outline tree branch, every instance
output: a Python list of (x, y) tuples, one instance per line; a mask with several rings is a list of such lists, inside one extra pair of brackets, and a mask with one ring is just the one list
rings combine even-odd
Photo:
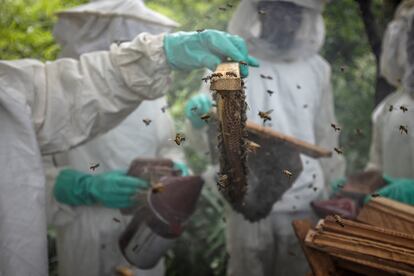
[(378, 64), (380, 59), (381, 51), (381, 43), (382, 37), (379, 31), (379, 26), (378, 26), (373, 13), (371, 7), (372, 0), (355, 0), (358, 4), (362, 19), (363, 20), (366, 32), (370, 46)]

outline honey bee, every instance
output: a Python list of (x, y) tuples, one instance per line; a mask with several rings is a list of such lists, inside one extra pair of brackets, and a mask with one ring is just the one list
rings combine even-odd
[(296, 85), (297, 89), (301, 89), (301, 86), (298, 84)]
[(336, 214), (332, 216), (334, 217), (334, 218), (337, 224), (338, 224), (342, 227), (346, 227), (345, 226), (342, 219), (339, 215)]
[(226, 76), (231, 76), (237, 78), (237, 74), (233, 72), (226, 72), (226, 74), (225, 72)]
[(339, 127), (335, 125), (337, 124), (332, 123), (331, 122), (331, 127), (336, 131), (338, 132), (342, 129)]
[(160, 183), (154, 183), (156, 184), (152, 185), (152, 191), (154, 194), (157, 193), (162, 192), (166, 189), (165, 188), (164, 184), (163, 184), (159, 182)]
[(223, 74), (219, 73), (213, 73), (211, 76), (211, 78), (216, 77), (220, 78), (223, 77)]
[(356, 131), (355, 132), (357, 136), (363, 137), (364, 135), (362, 130), (358, 128), (354, 130)]
[(240, 61), (239, 64), (246, 66), (248, 65), (246, 62), (242, 61)]
[(285, 174), (289, 179), (293, 176), (292, 172), (288, 171), (290, 170), (285, 169), (284, 171), (283, 169), (283, 174)]
[(209, 76), (202, 78), (202, 82), (203, 80), (206, 84), (207, 82), (208, 81), (212, 78)]
[(89, 167), (90, 170), (95, 171), (100, 165), (101, 164), (97, 163), (92, 165)]
[(181, 143), (185, 141), (185, 136), (183, 134), (177, 133), (175, 138), (174, 140), (177, 145), (181, 145)]
[(407, 125), (403, 126), (405, 125), (400, 125), (399, 128), (401, 134), (406, 133), (404, 134), (408, 134), (408, 126)]
[(270, 76), (265, 77), (270, 80), (272, 80), (274, 79)]
[(335, 152), (337, 152), (339, 154), (343, 154), (343, 151), (339, 148), (334, 147), (336, 148), (334, 148)]
[(391, 104), (389, 107), (389, 112), (392, 112), (394, 108), (393, 104), (392, 106)]
[(375, 194), (370, 195), (375, 198), (376, 197), (378, 197), (381, 196), (377, 193), (373, 193)]
[(261, 146), (258, 144), (252, 141), (249, 141), (249, 139), (246, 143), (246, 148), (248, 152), (251, 152), (256, 153), (257, 149), (259, 149)]
[(169, 105), (164, 105), (166, 106), (161, 107), (161, 110), (164, 114), (166, 110), (167, 109), (169, 108)]
[(219, 189), (223, 189), (226, 188), (228, 181), (228, 176), (225, 174), (221, 175), (219, 175), (217, 184), (219, 188)]
[(225, 4), (228, 6), (226, 7), (233, 8), (233, 5), (229, 3)]
[(305, 104), (304, 103), (303, 108), (307, 108), (308, 106), (309, 105)]
[(221, 11), (225, 11), (228, 9), (225, 7), (219, 7), (218, 9)]
[(262, 120), (263, 118), (263, 123), (265, 123), (267, 121), (271, 121), (271, 119), (272, 119), (270, 115), (273, 111), (273, 109), (270, 110), (266, 112), (260, 111), (259, 111), (258, 115), (259, 115)]
[(146, 118), (142, 120), (146, 126), (150, 125), (152, 121), (151, 119)]
[(205, 114), (201, 116), (200, 119), (201, 119), (206, 123), (208, 123), (208, 118), (209, 120), (210, 116), (209, 114)]
[(270, 90), (265, 91), (271, 96), (274, 92), (275, 91)]
[(402, 105), (401, 104), (400, 108), (403, 112), (404, 114), (407, 110), (408, 112), (408, 108)]
[(118, 223), (120, 223), (120, 220), (119, 219), (114, 217), (113, 220), (114, 221)]
[(258, 11), (259, 15), (266, 15), (266, 11), (262, 10), (260, 10)]
[(205, 31), (205, 29), (197, 29), (196, 32), (200, 33), (201, 32)]
[(264, 79), (268, 78), (265, 76), (266, 75), (260, 74), (260, 77)]

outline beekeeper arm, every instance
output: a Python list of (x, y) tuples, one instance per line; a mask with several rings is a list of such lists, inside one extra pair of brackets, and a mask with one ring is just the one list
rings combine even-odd
[[(321, 76), (321, 83), (322, 95), (315, 118), (315, 139), (316, 145), (320, 146), (333, 151), (335, 147), (338, 147), (339, 141), (339, 135), (331, 127), (331, 123), (337, 123), (334, 111), (334, 106), (332, 89), (330, 81), (331, 77), (331, 70), (329, 65), (324, 61), (325, 66)], [(345, 161), (342, 155), (341, 156), (334, 151), (332, 157), (328, 158), (320, 158), (319, 160), (324, 174), (325, 184), (326, 188), (334, 180), (344, 176), (345, 170)]]
[(12, 72), (9, 85), (11, 93), (19, 94), (20, 100), (26, 101), (31, 111), (34, 125), (42, 154), (48, 154), (66, 150), (84, 142), (91, 138), (112, 128), (136, 108), (142, 100), (157, 98), (163, 94), (169, 80), (169, 69), (163, 49), (163, 35), (155, 36), (143, 33), (131, 42), (118, 45), (112, 45), (109, 52), (96, 52), (82, 55), (79, 61), (71, 59), (62, 59), (52, 62), (43, 63), (32, 60), (1, 62), (0, 67), (7, 66)]

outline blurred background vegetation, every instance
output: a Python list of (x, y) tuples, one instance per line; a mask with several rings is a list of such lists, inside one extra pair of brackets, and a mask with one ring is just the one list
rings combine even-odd
[[(367, 161), (371, 131), (370, 116), (375, 104), (376, 62), (372, 47), (368, 40), (361, 15), (361, 4), (370, 3), (373, 15), (377, 20), (377, 28), (380, 35), (392, 15), (392, 9), (387, 8), (387, 0), (334, 0), (327, 6), (324, 15), (327, 32), (325, 44), (321, 54), (329, 61), (332, 67), (332, 81), (338, 122), (333, 122), (341, 126), (341, 143), (347, 162), (347, 173), (363, 169)], [(54, 12), (87, 2), (83, 0), (0, 0), (0, 59), (36, 58), (45, 61), (55, 59), (59, 51), (51, 33), (56, 18)], [(189, 225), (189, 229), (166, 258), (168, 275), (180, 276), (185, 275), (224, 275), (227, 257), (224, 242), (224, 233), (225, 221), (223, 217), (223, 201), (210, 189), (204, 189), (200, 207)], [(235, 0), (146, 0), (148, 6), (172, 18), (181, 24), (179, 30), (192, 31), (190, 30), (213, 28), (225, 31), (227, 23), (239, 1)], [(172, 106), (170, 110), (176, 119), (178, 128), (182, 128), (184, 119), (182, 110), (186, 100), (199, 89), (202, 71), (174, 72), (175, 82), (169, 94), (169, 101)], [(186, 149), (190, 164), (195, 172), (200, 172), (206, 167), (206, 160), (191, 149)], [(361, 138), (355, 135), (355, 129), (361, 129), (365, 135)], [(52, 270), (56, 269), (55, 256), (51, 256)], [(220, 11), (218, 7), (225, 7), (227, 11)]]

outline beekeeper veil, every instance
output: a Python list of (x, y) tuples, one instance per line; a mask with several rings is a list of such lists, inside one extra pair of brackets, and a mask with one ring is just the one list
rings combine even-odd
[(270, 1), (250, 0), (242, 0), (229, 24), (228, 29), (230, 33), (239, 35), (247, 41), (250, 51), (253, 55), (263, 59), (275, 61), (282, 60), (288, 61), (302, 58), (306, 58), (315, 54), (319, 51), (324, 42), (325, 30), (323, 20), (321, 13), (323, 9), (325, 0), (274, 0)]
[(410, 11), (408, 19), (408, 29), (406, 45), (407, 55), (407, 64), (403, 82), (404, 90), (408, 93), (414, 98), (414, 2), (413, 5)]
[(407, 64), (407, 37), (409, 26), (410, 11), (414, 6), (414, 1), (410, 0), (411, 1), (405, 1), (398, 7), (393, 20), (389, 23), (385, 32), (382, 44), (382, 50), (380, 62), (380, 71), (382, 76), (384, 76), (389, 83), (397, 87), (401, 86)]
[(61, 50), (60, 57), (66, 57), (77, 58), (80, 54), (100, 50), (107, 50), (112, 43), (132, 40), (140, 33), (145, 31), (155, 35), (164, 32), (168, 32), (178, 26), (177, 23), (165, 16), (147, 8), (142, 0), (95, 0), (90, 3), (67, 10), (58, 13), (58, 21), (55, 26), (53, 33), (55, 38), (62, 48)]

